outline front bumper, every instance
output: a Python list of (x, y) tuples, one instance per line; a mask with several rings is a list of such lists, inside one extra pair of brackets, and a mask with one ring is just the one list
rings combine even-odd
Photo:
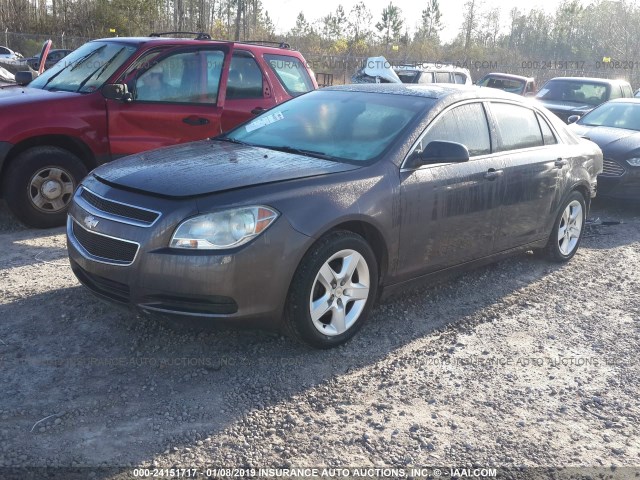
[(609, 165), (609, 169), (605, 169), (605, 173), (598, 176), (598, 196), (621, 199), (636, 200), (640, 200), (640, 167), (634, 167), (629, 165), (623, 161), (615, 161), (607, 159)]
[[(235, 321), (246, 320), (268, 326), (277, 326), (281, 319), (291, 280), (301, 257), (312, 239), (294, 230), (282, 216), (261, 235), (251, 242), (236, 249), (213, 252), (176, 250), (167, 247), (172, 234), (177, 226), (183, 219), (196, 213), (194, 201), (174, 201), (148, 197), (118, 190), (100, 184), (91, 186), (91, 191), (110, 199), (135, 205), (152, 207), (163, 214), (150, 228), (122, 223), (111, 218), (99, 216), (95, 210), (89, 209), (75, 198), (70, 207), (67, 228), (67, 243), (71, 265), (77, 279), (102, 299), (150, 312), (182, 317), (199, 317)], [(139, 245), (131, 261), (108, 261), (89, 252), (74, 233), (74, 229), (84, 235), (94, 236), (99, 240), (112, 237)]]

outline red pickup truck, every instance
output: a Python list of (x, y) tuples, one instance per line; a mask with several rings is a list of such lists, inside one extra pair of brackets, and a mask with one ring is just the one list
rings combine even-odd
[(164, 146), (216, 136), (257, 115), (273, 106), (317, 87), (316, 80), (301, 54), (285, 44), (268, 45), (264, 42), (232, 42), (214, 41), (207, 35), (199, 34), (196, 39), (163, 38), (161, 33), (142, 38), (111, 38), (92, 41), (79, 48), (43, 74), (32, 80), (18, 74), (16, 80), (28, 84), (0, 88), (0, 167), (1, 193), (13, 213), (25, 224), (41, 228), (63, 225), (67, 206), (78, 183), (89, 171), (101, 164), (126, 155)]

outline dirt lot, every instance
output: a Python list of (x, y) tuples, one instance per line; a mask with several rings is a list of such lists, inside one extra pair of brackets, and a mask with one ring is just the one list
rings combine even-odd
[(313, 351), (269, 332), (225, 329), (175, 332), (152, 319), (140, 318), (100, 302), (78, 284), (67, 263), (63, 230), (37, 231), (19, 226), (0, 205), (0, 467), (33, 466), (130, 466), (145, 465), (194, 467), (425, 466), (441, 465), (606, 467), (607, 471), (635, 475), (637, 469), (610, 470), (610, 466), (640, 467), (640, 208), (597, 203), (591, 216), (622, 224), (591, 227), (577, 256), (566, 266), (553, 265), (525, 253), (431, 289), (413, 292), (375, 308), (370, 322), (351, 343), (332, 351)]

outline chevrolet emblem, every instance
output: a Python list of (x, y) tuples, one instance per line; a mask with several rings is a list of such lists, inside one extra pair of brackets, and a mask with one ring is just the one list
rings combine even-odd
[(89, 215), (84, 218), (83, 222), (85, 226), (89, 229), (93, 229), (94, 228), (98, 225), (99, 221), (98, 219), (91, 215)]

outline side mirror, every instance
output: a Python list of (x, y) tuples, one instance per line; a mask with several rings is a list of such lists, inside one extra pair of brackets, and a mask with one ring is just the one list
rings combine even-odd
[(102, 95), (108, 99), (129, 102), (133, 102), (133, 95), (129, 92), (126, 84), (105, 84), (102, 89)]
[(20, 85), (24, 86), (28, 84), (39, 75), (34, 71), (18, 71), (15, 75), (15, 80), (18, 85)]
[(431, 141), (422, 152), (416, 152), (409, 157), (408, 168), (416, 168), (422, 165), (428, 164), (445, 163), (459, 163), (468, 162), (470, 157), (467, 147), (460, 143), (443, 141)]
[(582, 117), (579, 115), (572, 115), (568, 117), (567, 122), (569, 124), (571, 124), (576, 122)]
[(525, 97), (535, 97), (536, 93), (537, 92), (529, 91), (524, 94)]

